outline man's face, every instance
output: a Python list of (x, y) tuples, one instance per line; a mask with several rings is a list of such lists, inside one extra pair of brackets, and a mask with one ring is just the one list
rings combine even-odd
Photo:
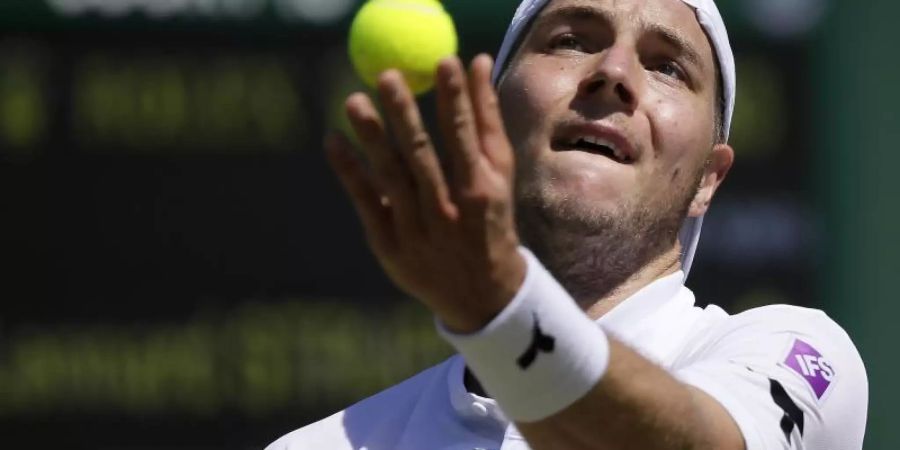
[[(654, 248), (672, 244), (685, 214), (701, 215), (727, 168), (718, 161), (712, 169), (721, 175), (707, 181), (708, 159), (714, 146), (717, 99), (717, 72), (712, 48), (691, 7), (678, 0), (552, 0), (536, 18), (509, 65), (499, 89), (506, 126), (517, 153), (517, 203), (526, 244), (538, 245), (528, 239), (553, 239), (531, 222), (540, 221), (554, 230), (580, 228), (584, 234), (606, 234), (620, 241), (629, 237), (616, 234), (641, 234), (641, 239), (652, 238)], [(697, 190), (706, 183), (709, 188)]]

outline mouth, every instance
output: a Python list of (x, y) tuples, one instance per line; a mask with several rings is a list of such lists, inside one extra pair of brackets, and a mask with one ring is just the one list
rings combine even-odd
[(557, 138), (552, 141), (551, 146), (554, 151), (579, 151), (604, 156), (620, 164), (631, 164), (635, 162), (634, 152), (632, 148), (620, 133), (608, 127), (594, 124), (587, 124), (568, 128)]

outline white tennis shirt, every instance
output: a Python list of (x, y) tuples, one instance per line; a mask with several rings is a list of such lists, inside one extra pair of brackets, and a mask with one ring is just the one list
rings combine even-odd
[[(596, 321), (600, 327), (686, 383), (699, 388), (718, 400), (737, 422), (749, 450), (778, 449), (861, 450), (867, 413), (868, 385), (863, 362), (847, 334), (822, 311), (783, 305), (765, 306), (731, 316), (717, 306), (696, 307), (693, 293), (682, 284), (683, 273), (679, 272), (652, 282)], [(325, 449), (332, 450), (433, 450), (498, 450), (528, 449), (527, 444), (493, 400), (467, 392), (463, 382), (465, 364), (461, 356), (455, 356), (396, 385), (327, 418), (290, 433), (270, 445), (267, 450)]]

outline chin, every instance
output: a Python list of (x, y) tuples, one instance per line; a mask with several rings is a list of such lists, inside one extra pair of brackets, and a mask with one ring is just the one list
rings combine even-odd
[(635, 165), (622, 164), (613, 161), (606, 157), (577, 152), (566, 152), (559, 154), (555, 154), (551, 161), (547, 161), (545, 172), (546, 182), (559, 184), (574, 194), (585, 195), (592, 197), (601, 196), (618, 196), (628, 190), (628, 186), (632, 186), (636, 181), (637, 172)]
[(600, 194), (593, 192), (588, 195), (577, 189), (554, 183), (546, 183), (539, 189), (523, 191), (520, 195), (518, 200), (520, 211), (539, 215), (544, 223), (551, 226), (571, 227), (593, 229), (597, 223), (622, 214), (625, 202), (622, 198)]
[(605, 177), (602, 173), (584, 177), (575, 176), (563, 178), (555, 178), (550, 180), (545, 184), (548, 197), (557, 202), (566, 202), (586, 211), (600, 211), (612, 213), (621, 208), (625, 203), (629, 203), (628, 189), (624, 186), (624, 182), (616, 177)]

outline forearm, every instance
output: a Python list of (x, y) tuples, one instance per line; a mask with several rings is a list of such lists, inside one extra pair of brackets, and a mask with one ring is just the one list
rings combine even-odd
[(602, 379), (584, 396), (562, 411), (537, 422), (516, 424), (533, 450), (558, 449), (707, 449), (724, 450), (745, 448), (741, 436), (727, 412), (713, 399), (701, 391), (679, 382), (664, 370), (614, 339), (610, 339), (610, 362)]
[(483, 328), (472, 334), (455, 334), (442, 327), (442, 333), (463, 355), (472, 371), (511, 419), (515, 421), (533, 449), (693, 449), (739, 450), (745, 447), (738, 427), (720, 404), (704, 393), (678, 381), (666, 371), (608, 335), (581, 311), (568, 294), (530, 252), (523, 251), (528, 263), (525, 281), (516, 296)]

